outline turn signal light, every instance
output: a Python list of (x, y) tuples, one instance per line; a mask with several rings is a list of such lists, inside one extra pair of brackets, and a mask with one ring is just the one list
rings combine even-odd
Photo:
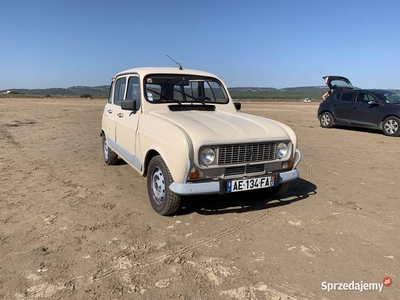
[(189, 179), (197, 179), (199, 176), (199, 172), (197, 171), (191, 171), (189, 174)]
[(289, 162), (284, 162), (282, 165), (282, 169), (292, 169), (294, 165), (294, 161), (287, 161)]

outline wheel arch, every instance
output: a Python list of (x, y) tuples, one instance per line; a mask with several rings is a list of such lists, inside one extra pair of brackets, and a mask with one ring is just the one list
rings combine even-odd
[(381, 120), (379, 124), (379, 129), (383, 130), (381, 129), (383, 129), (383, 124), (386, 119), (390, 117), (394, 117), (400, 119), (400, 117), (394, 114), (387, 114), (389, 115), (385, 115)]
[(144, 166), (143, 175), (145, 177), (147, 177), (148, 166), (152, 158), (158, 155), (160, 155), (162, 157), (159, 152), (153, 149), (150, 149), (146, 154), (144, 162)]
[(334, 121), (336, 121), (336, 119), (332, 111), (328, 110), (329, 109), (325, 109), (321, 111), (318, 115), (318, 119), (323, 115), (321, 114), (328, 113), (334, 118)]

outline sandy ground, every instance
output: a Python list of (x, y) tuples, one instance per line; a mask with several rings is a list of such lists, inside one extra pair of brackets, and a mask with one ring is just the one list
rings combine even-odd
[[(276, 119), (289, 125), (297, 132), (303, 157), (299, 169), (301, 177), (281, 199), (270, 199), (262, 193), (240, 193), (229, 196), (186, 197), (177, 215), (163, 218), (153, 211), (148, 200), (145, 181), (128, 165), (122, 162), (115, 166), (106, 166), (102, 159), (100, 131), (101, 117), (105, 100), (59, 99), (0, 99), (0, 299), (181, 299), (237, 299), (241, 300), (284, 299), (400, 299), (399, 179), (400, 139), (384, 137), (380, 132), (343, 129), (321, 129), (316, 118), (317, 103), (242, 103), (242, 111)], [(380, 291), (323, 291), (323, 283), (380, 283), (388, 275), (394, 283)]]

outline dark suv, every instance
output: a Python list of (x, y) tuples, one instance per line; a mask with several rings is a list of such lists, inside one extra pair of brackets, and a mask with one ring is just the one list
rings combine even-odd
[(354, 89), (351, 83), (347, 78), (339, 76), (325, 76), (323, 78), (330, 89), (325, 100), (321, 102), (318, 111), (318, 117), (321, 127), (328, 128), (338, 125), (359, 127), (377, 129), (382, 130), (383, 134), (390, 136), (400, 136), (400, 94), (388, 90), (374, 89)]

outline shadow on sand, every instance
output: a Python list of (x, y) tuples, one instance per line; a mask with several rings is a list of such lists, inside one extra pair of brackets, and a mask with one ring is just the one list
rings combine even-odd
[(285, 193), (279, 196), (274, 196), (266, 189), (222, 195), (212, 195), (192, 196), (182, 197), (181, 204), (181, 208), (177, 211), (176, 215), (183, 215), (190, 214), (195, 212), (204, 215), (214, 215), (232, 213), (243, 213), (251, 211), (263, 210), (274, 207), (286, 205), (308, 198), (308, 197), (316, 194), (317, 186), (310, 182), (300, 178), (293, 181), (290, 189)]

